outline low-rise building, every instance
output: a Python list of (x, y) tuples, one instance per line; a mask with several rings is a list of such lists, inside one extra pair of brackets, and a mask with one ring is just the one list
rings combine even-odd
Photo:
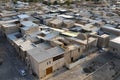
[(98, 38), (97, 44), (98, 48), (104, 48), (108, 47), (110, 38), (110, 36), (106, 34), (102, 34), (104, 35), (100, 35)]
[(22, 24), (21, 31), (23, 35), (27, 35), (37, 31), (39, 31), (39, 26), (31, 21), (24, 21), (20, 23)]
[(63, 20), (63, 27), (68, 28), (69, 28), (73, 27), (75, 22), (72, 20)]
[[(28, 56), (30, 60), (29, 61), (31, 62), (28, 62), (32, 65), (30, 66), (32, 70), (32, 72), (33, 72), (38, 75), (38, 76), (40, 79), (44, 79), (48, 78), (54, 74), (54, 72), (55, 72), (64, 66), (65, 63), (64, 58), (64, 49), (60, 48), (62, 47), (57, 46), (53, 47), (43, 46), (39, 46), (39, 47), (32, 49), (28, 51), (27, 50)], [(44, 45), (46, 45), (45, 43)]]
[(109, 50), (110, 52), (115, 54), (119, 56), (120, 56), (119, 52), (120, 54), (120, 37), (117, 37), (117, 38), (110, 40), (109, 46)]
[(17, 15), (19, 19), (19, 20), (24, 21), (28, 21), (30, 19), (27, 19), (31, 16), (24, 14), (19, 14), (21, 15)]
[(1, 30), (3, 35), (6, 36), (8, 34), (14, 33), (19, 31), (19, 25), (18, 25), (14, 23), (3, 23), (5, 24), (1, 24)]
[(48, 25), (55, 28), (61, 28), (63, 24), (63, 20), (61, 19), (53, 19), (55, 20), (51, 20)]
[(104, 32), (115, 35), (120, 36), (120, 30), (115, 27), (117, 26), (113, 25), (107, 24), (103, 26), (102, 29)]

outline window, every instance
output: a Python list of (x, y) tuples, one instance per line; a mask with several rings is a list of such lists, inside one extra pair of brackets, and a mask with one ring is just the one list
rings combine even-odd
[(72, 56), (71, 58), (71, 62), (73, 62), (74, 61)]
[(47, 65), (51, 64), (51, 61), (50, 61), (46, 63), (48, 64)]
[(80, 48), (78, 48), (78, 52), (80, 52)]
[(47, 61), (47, 66), (49, 64)]
[(115, 51), (115, 48), (113, 48), (113, 51)]
[(63, 58), (63, 54), (62, 54), (60, 55), (59, 55), (55, 57), (53, 57), (53, 61), (55, 61), (61, 58)]
[(27, 52), (26, 50), (24, 55), (25, 55), (26, 58), (27, 56)]

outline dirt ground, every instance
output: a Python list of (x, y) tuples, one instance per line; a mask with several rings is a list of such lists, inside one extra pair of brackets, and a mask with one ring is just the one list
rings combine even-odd
[(21, 61), (15, 56), (16, 52), (10, 44), (9, 46), (9, 42), (8, 44), (7, 40), (3, 39), (0, 35), (0, 56), (3, 60), (3, 63), (4, 64), (0, 65), (0, 80), (36, 80), (34, 77), (27, 72), (27, 75), (23, 77), (23, 76), (20, 75), (17, 69), (19, 67), (25, 68), (25, 66), (23, 62)]

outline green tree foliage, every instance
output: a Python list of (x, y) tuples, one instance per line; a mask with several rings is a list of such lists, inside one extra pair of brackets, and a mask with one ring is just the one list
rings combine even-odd
[(95, 3), (99, 3), (99, 0), (91, 0)]
[(66, 3), (69, 7), (71, 3), (71, 0), (66, 0), (65, 5)]
[(43, 4), (45, 4), (49, 6), (50, 4), (51, 6), (51, 3), (47, 1), (43, 1)]
[(53, 5), (57, 5), (59, 3), (56, 1), (54, 1)]
[(17, 0), (13, 0), (13, 3), (16, 4), (17, 2)]
[(25, 2), (39, 2), (41, 0), (22, 0)]

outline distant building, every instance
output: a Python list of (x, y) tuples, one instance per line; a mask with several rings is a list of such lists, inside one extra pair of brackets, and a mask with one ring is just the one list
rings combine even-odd
[(21, 25), (21, 32), (23, 35), (27, 35), (33, 33), (37, 31), (39, 31), (39, 26), (31, 21), (25, 21), (21, 22), (22, 27)]
[(5, 36), (9, 34), (14, 33), (19, 31), (19, 24), (11, 23), (5, 23), (1, 25), (1, 29), (3, 36)]

